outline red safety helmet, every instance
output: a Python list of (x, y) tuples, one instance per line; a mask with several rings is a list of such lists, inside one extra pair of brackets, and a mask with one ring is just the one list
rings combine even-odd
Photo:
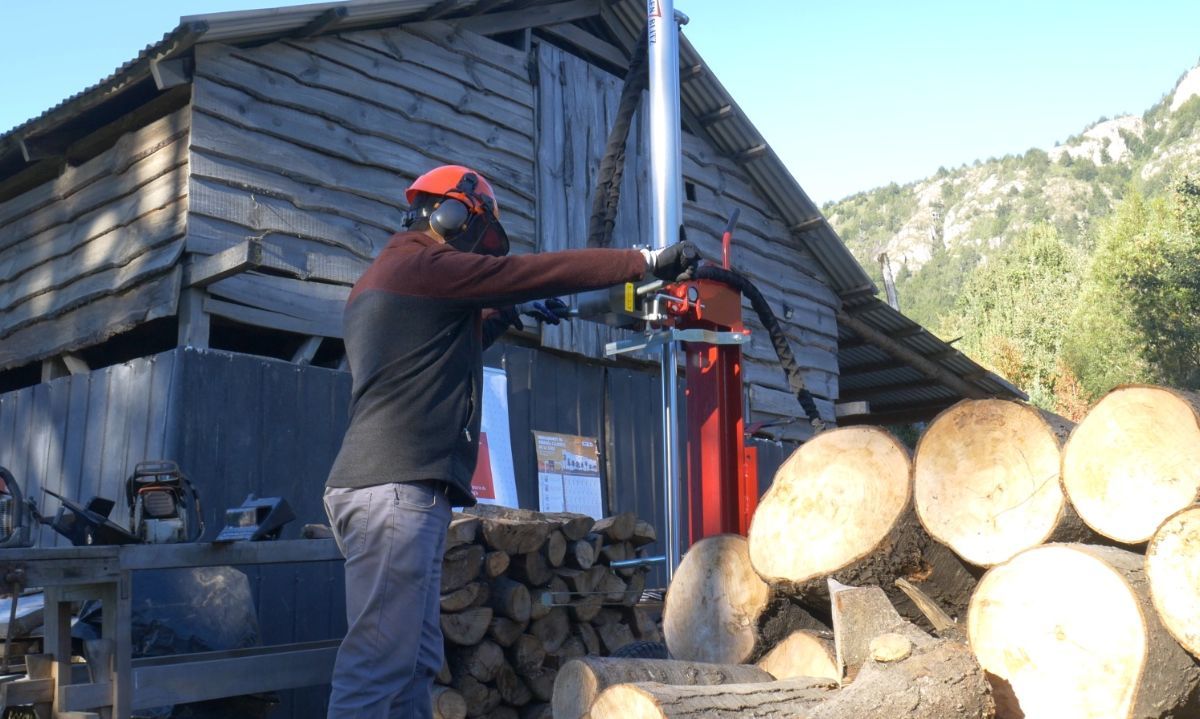
[(509, 247), (508, 238), (499, 221), (500, 213), (498, 203), (491, 185), (481, 174), (467, 167), (456, 165), (446, 165), (434, 169), (418, 177), (406, 191), (406, 198), (410, 205), (409, 225), (419, 219), (427, 220), (431, 228), (451, 245), (462, 251), (499, 256), (507, 254)]

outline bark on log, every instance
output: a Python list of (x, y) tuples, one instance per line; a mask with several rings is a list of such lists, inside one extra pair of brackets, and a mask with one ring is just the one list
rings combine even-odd
[(828, 679), (836, 681), (840, 679), (831, 632), (807, 630), (797, 630), (777, 644), (755, 664), (778, 680), (801, 677), (811, 677)]
[(433, 719), (465, 719), (467, 711), (466, 701), (458, 691), (442, 686), (435, 686), (432, 693)]
[(924, 624), (924, 617), (894, 585), (896, 578), (905, 578), (941, 603), (954, 617), (963, 614), (975, 579), (958, 558), (927, 535), (911, 508), (911, 466), (906, 449), (889, 433), (876, 427), (856, 426), (824, 432), (795, 451), (776, 474), (773, 485), (760, 502), (749, 531), (749, 556), (755, 570), (779, 596), (801, 596), (810, 608), (828, 607), (826, 576), (848, 585), (881, 585), (905, 617)]
[(655, 527), (650, 523), (644, 520), (639, 519), (636, 524), (633, 536), (629, 539), (634, 548), (653, 543), (657, 540)]
[(489, 591), (488, 585), (482, 582), (472, 582), (467, 585), (441, 596), (440, 603), (440, 608), (442, 612), (450, 613), (459, 612), (476, 605), (481, 595)]
[(1122, 543), (1139, 544), (1148, 540), (1167, 517), (1195, 502), (1200, 494), (1200, 393), (1141, 385), (1116, 387), (1095, 404), (1072, 433), (1063, 451), (1062, 480), (1068, 497), (1083, 521), (1099, 534)]
[(487, 632), (492, 618), (492, 609), (485, 607), (480, 607), (453, 614), (442, 614), (439, 619), (445, 640), (461, 646), (469, 646), (479, 643)]
[(484, 551), (481, 546), (473, 544), (458, 547), (445, 553), (443, 563), (440, 588), (442, 593), (446, 594), (475, 580), (481, 574)]
[(531, 610), (531, 599), (529, 590), (525, 585), (506, 577), (500, 577), (492, 582), (489, 599), (487, 603), (494, 611), (496, 615), (508, 617), (520, 624), (526, 623), (530, 620)]
[(448, 527), (445, 552), (457, 547), (475, 542), (480, 524), (478, 518), (465, 515), (455, 512)]
[(1007, 560), (1022, 550), (1048, 542), (1096, 542), (1096, 535), (1086, 527), (1067, 502), (1060, 483), (1061, 448), (1075, 425), (1065, 419), (1020, 402), (997, 399), (962, 400), (937, 416), (918, 443), (914, 464), (914, 503), (919, 520), (932, 537), (953, 549), (964, 561), (985, 568)]
[(994, 708), (984, 675), (964, 644), (948, 641), (931, 641), (900, 662), (869, 664), (855, 683), (839, 691), (833, 681), (807, 677), (757, 684), (731, 684), (715, 686), (676, 686), (652, 683), (622, 684), (604, 690), (591, 708), (590, 719), (733, 719), (752, 715), (758, 719), (862, 719), (881, 716), (890, 719), (991, 719)]
[(973, 596), (967, 628), (971, 645), (995, 689), (999, 718), (1052, 716), (1064, 719), (1112, 719), (1196, 716), (1200, 670), (1159, 621), (1151, 602), (1141, 556), (1121, 549), (1081, 544), (1051, 544), (1027, 550), (985, 574)]
[(1169, 517), (1158, 529), (1148, 545), (1145, 560), (1145, 566), (1153, 602), (1161, 621), (1174, 638), (1187, 650), (1195, 656), (1200, 658), (1200, 551), (1200, 506), (1192, 506)]
[(600, 693), (610, 686), (636, 682), (653, 682), (678, 685), (710, 685), (772, 681), (771, 675), (759, 668), (747, 665), (720, 665), (669, 660), (617, 659), (590, 656), (583, 659), (570, 662), (559, 671), (555, 680), (552, 705), (555, 719), (581, 719), (586, 716)]

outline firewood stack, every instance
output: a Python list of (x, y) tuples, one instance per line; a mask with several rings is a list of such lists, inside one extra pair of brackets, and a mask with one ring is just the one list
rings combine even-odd
[(552, 513), (479, 505), (453, 517), (448, 533), (441, 583), (441, 625), (445, 639), (446, 659), (434, 699), (436, 719), (475, 717), (550, 718), (550, 703), (556, 671), (573, 658), (587, 655), (604, 656), (634, 641), (662, 641), (652, 607), (637, 606), (645, 587), (646, 568), (611, 568), (610, 562), (644, 556), (655, 539), (654, 527), (629, 512), (597, 520), (580, 514)]
[(968, 400), (951, 407), (930, 423), (911, 461), (907, 450), (882, 428), (854, 427), (827, 431), (799, 448), (780, 469), (756, 512), (747, 538), (726, 535), (704, 539), (688, 550), (665, 599), (663, 630), (672, 661), (578, 659), (560, 673), (553, 700), (556, 717), (756, 717), (931, 719), (936, 717), (1096, 719), (1200, 716), (1200, 404), (1200, 395), (1150, 386), (1125, 386), (1108, 393), (1077, 426), (1024, 404), (1002, 400)]

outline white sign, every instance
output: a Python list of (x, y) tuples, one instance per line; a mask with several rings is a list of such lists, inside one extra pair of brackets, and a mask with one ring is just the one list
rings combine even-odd
[(574, 512), (597, 518), (604, 516), (597, 438), (536, 431), (533, 432), (538, 463), (539, 510), (545, 512)]
[(515, 480), (511, 446), (506, 373), (503, 369), (485, 367), (482, 391), (482, 420), (478, 463), (472, 481), (472, 491), (481, 504), (493, 504), (516, 508), (519, 504)]

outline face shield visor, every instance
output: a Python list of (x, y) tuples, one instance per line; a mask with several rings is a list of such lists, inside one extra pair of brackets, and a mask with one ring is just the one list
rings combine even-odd
[(510, 249), (508, 236), (500, 223), (489, 213), (471, 215), (464, 230), (447, 240), (447, 244), (460, 251), (499, 257), (507, 255)]

